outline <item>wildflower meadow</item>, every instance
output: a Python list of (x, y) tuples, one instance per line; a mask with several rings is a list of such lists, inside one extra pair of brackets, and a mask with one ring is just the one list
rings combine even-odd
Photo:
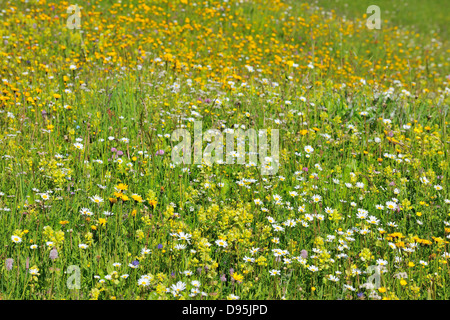
[(450, 193), (449, 189), (450, 135), (450, 62), (448, 1), (205, 0), (0, 0), (0, 300), (331, 300), (446, 300), (450, 299)]

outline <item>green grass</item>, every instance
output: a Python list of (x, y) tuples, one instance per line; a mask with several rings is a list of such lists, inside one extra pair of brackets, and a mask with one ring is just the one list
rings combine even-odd
[[(433, 36), (438, 35), (442, 40), (447, 41), (449, 36), (448, 27), (450, 24), (450, 17), (448, 13), (450, 8), (447, 0), (432, 0), (428, 1), (416, 0), (400, 0), (396, 1), (384, 0), (359, 0), (355, 1), (351, 0), (318, 0), (313, 2), (328, 10), (334, 10), (339, 14), (351, 19), (356, 18), (361, 18), (366, 12), (367, 8), (371, 5), (376, 5), (380, 7), (383, 24), (386, 23), (391, 26), (405, 27), (419, 33)], [(372, 13), (367, 14), (369, 17)]]
[[(448, 299), (450, 214), (449, 169), (449, 80), (448, 43), (432, 42), (430, 31), (444, 24), (446, 17), (433, 19), (432, 12), (440, 12), (439, 1), (410, 15), (403, 10), (394, 15), (394, 1), (379, 6), (390, 21), (379, 30), (368, 30), (364, 25), (365, 2), (353, 2), (347, 8), (324, 3), (323, 7), (337, 11), (336, 17), (303, 2), (267, 0), (194, 3), (190, 1), (123, 1), (121, 6), (112, 1), (83, 2), (81, 31), (66, 29), (67, 3), (8, 2), (0, 24), (0, 268), (0, 299), (233, 299), (235, 295), (241, 299)], [(177, 143), (170, 136), (182, 124), (193, 136), (193, 120), (202, 121), (203, 130), (242, 127), (258, 130), (280, 130), (280, 167), (276, 175), (261, 175), (261, 168), (236, 164), (174, 165), (170, 154)], [(360, 287), (371, 277), (364, 271), (376, 264), (386, 264), (378, 291)], [(67, 269), (73, 265), (81, 269), (81, 289), (69, 289)], [(172, 290), (180, 280), (187, 287), (178, 294)], [(58, 258), (50, 259), (51, 249), (58, 250)], [(278, 258), (275, 249), (288, 250)], [(189, 235), (190, 241), (181, 238), (181, 232)], [(197, 293), (193, 280), (201, 282)], [(421, 35), (409, 31), (414, 26)], [(104, 200), (96, 204), (94, 195)], [(226, 240), (226, 248), (216, 242)], [(5, 262), (14, 259), (12, 268)], [(307, 145), (315, 149), (309, 155)], [(138, 260), (138, 268), (129, 266)]]

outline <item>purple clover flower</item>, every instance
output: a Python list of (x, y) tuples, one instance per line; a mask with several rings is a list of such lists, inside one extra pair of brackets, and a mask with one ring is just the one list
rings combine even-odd
[(303, 249), (304, 250), (301, 250), (300, 256), (304, 259), (306, 259), (308, 256), (308, 252), (307, 251)]
[(14, 260), (10, 258), (6, 259), (6, 268), (9, 272), (13, 267)]

